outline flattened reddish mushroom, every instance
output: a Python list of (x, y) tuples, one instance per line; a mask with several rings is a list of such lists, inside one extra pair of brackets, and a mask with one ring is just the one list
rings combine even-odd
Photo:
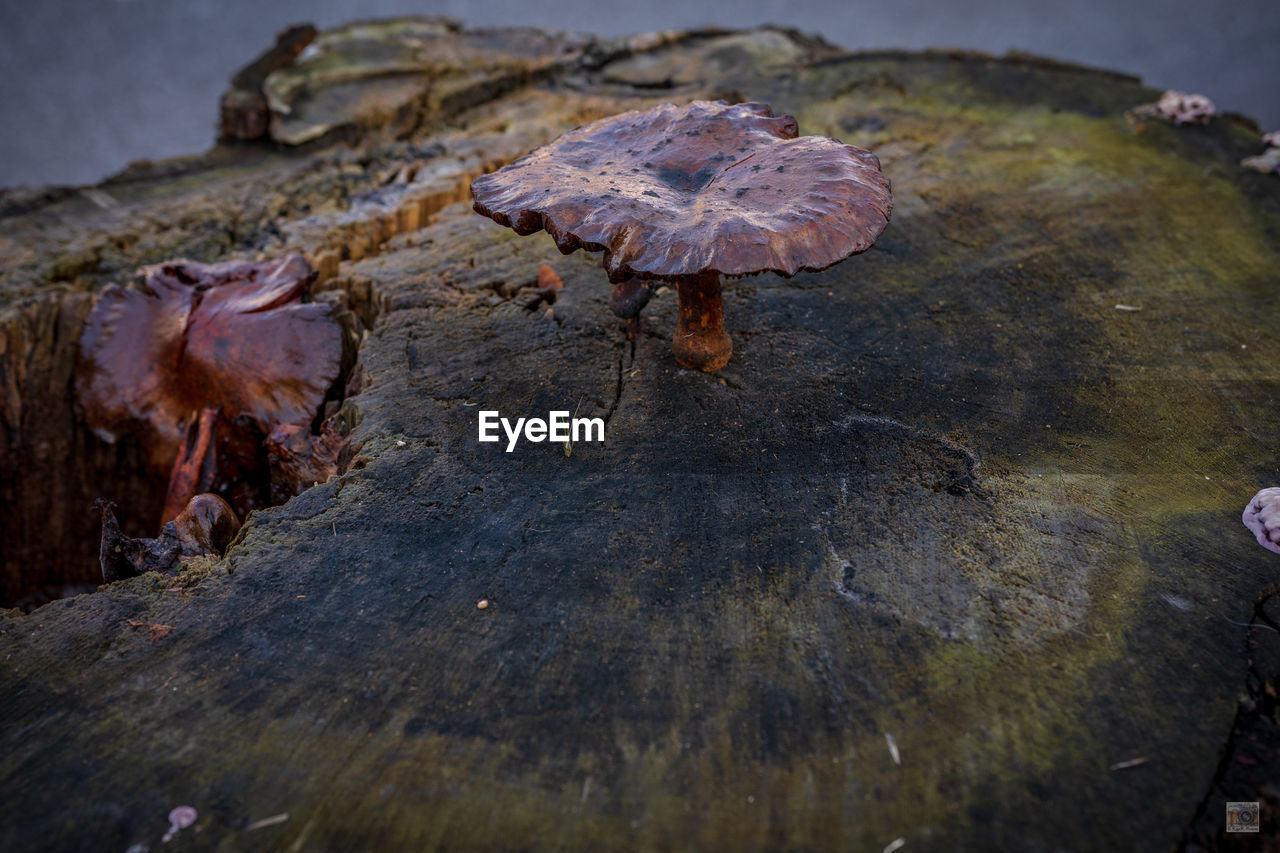
[[(173, 517), (196, 491), (211, 489), (210, 454), (266, 457), (261, 440), (279, 424), (310, 425), (342, 369), (344, 333), (329, 303), (300, 301), (315, 274), (299, 254), (272, 261), (206, 264), (178, 261), (142, 269), (143, 285), (135, 290), (110, 285), (100, 294), (83, 333), (75, 386), (87, 425), (108, 442), (127, 434), (139, 434), (153, 473), (171, 478), (165, 520)], [(237, 509), (243, 514), (253, 507), (237, 500)]]
[(824, 137), (799, 137), (794, 117), (774, 117), (768, 105), (696, 101), (681, 108), (668, 103), (645, 112), (632, 111), (586, 125), (473, 182), (474, 210), (523, 235), (546, 229), (566, 255), (579, 248), (604, 252), (604, 264), (613, 287), (614, 312), (638, 311), (647, 295), (646, 280), (666, 280), (676, 284), (680, 308), (673, 352), (681, 365), (712, 372), (730, 359), (732, 343), (723, 326), (720, 279), (772, 272), (789, 278), (801, 271), (820, 271), (870, 247), (887, 224), (893, 206), (889, 183), (873, 153)]

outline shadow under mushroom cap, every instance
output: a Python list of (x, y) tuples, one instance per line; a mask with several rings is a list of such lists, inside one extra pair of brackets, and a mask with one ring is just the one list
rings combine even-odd
[(632, 277), (673, 280), (704, 271), (736, 277), (769, 271), (785, 276), (824, 269), (870, 247), (887, 224), (892, 208), (890, 185), (873, 153), (826, 137), (797, 137), (798, 126), (791, 116), (774, 117), (767, 105), (696, 101), (680, 108), (668, 103), (645, 112), (631, 111), (578, 128), (471, 184), (475, 210), (524, 235), (546, 228), (564, 254), (579, 248), (605, 252), (605, 267), (613, 282)]

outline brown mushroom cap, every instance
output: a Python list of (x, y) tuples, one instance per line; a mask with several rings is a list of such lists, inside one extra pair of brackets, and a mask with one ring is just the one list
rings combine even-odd
[(220, 496), (206, 493), (193, 496), (172, 523), (174, 528), (169, 532), (167, 524), (164, 532), (176, 536), (180, 546), (180, 553), (187, 556), (214, 554), (221, 556), (240, 529), (241, 524), (231, 507)]
[(108, 440), (140, 430), (154, 467), (168, 473), (185, 438), (187, 423), (204, 407), (218, 407), (226, 419), (247, 415), (266, 435), (277, 423), (310, 423), (341, 370), (342, 332), (327, 303), (301, 303), (301, 297), (314, 275), (301, 255), (293, 255), (275, 261), (204, 264), (180, 261), (143, 269), (144, 287), (134, 290), (110, 285), (102, 291), (83, 333), (76, 383), (87, 424)]
[(632, 277), (673, 280), (708, 271), (733, 277), (771, 271), (784, 276), (824, 269), (870, 247), (887, 224), (892, 208), (891, 190), (874, 153), (824, 137), (799, 137), (794, 117), (774, 117), (767, 105), (696, 101), (681, 108), (667, 103), (645, 112), (630, 111), (576, 129), (471, 184), (475, 210), (524, 235), (545, 228), (566, 255), (576, 249), (601, 250), (611, 282)]

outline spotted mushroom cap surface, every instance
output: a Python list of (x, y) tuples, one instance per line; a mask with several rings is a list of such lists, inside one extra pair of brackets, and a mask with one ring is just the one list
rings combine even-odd
[(888, 223), (892, 207), (890, 185), (873, 153), (823, 136), (800, 137), (793, 116), (774, 116), (766, 104), (695, 101), (682, 107), (666, 103), (647, 111), (629, 111), (573, 130), (471, 184), (475, 210), (524, 235), (546, 229), (566, 255), (578, 248), (604, 252), (605, 268), (613, 282), (632, 277), (673, 280), (705, 271), (738, 277), (768, 271), (789, 277), (801, 271), (822, 270), (870, 247)]

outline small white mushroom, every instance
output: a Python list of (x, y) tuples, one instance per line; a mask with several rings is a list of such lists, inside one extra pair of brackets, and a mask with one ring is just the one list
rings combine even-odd
[(1271, 551), (1280, 553), (1280, 487), (1269, 487), (1257, 493), (1245, 508), (1242, 518), (1243, 524), (1252, 531), (1261, 545)]
[(196, 809), (188, 805), (180, 805), (170, 811), (169, 815), (170, 829), (162, 838), (162, 842), (167, 843), (180, 831), (193, 825), (197, 821), (198, 813)]

